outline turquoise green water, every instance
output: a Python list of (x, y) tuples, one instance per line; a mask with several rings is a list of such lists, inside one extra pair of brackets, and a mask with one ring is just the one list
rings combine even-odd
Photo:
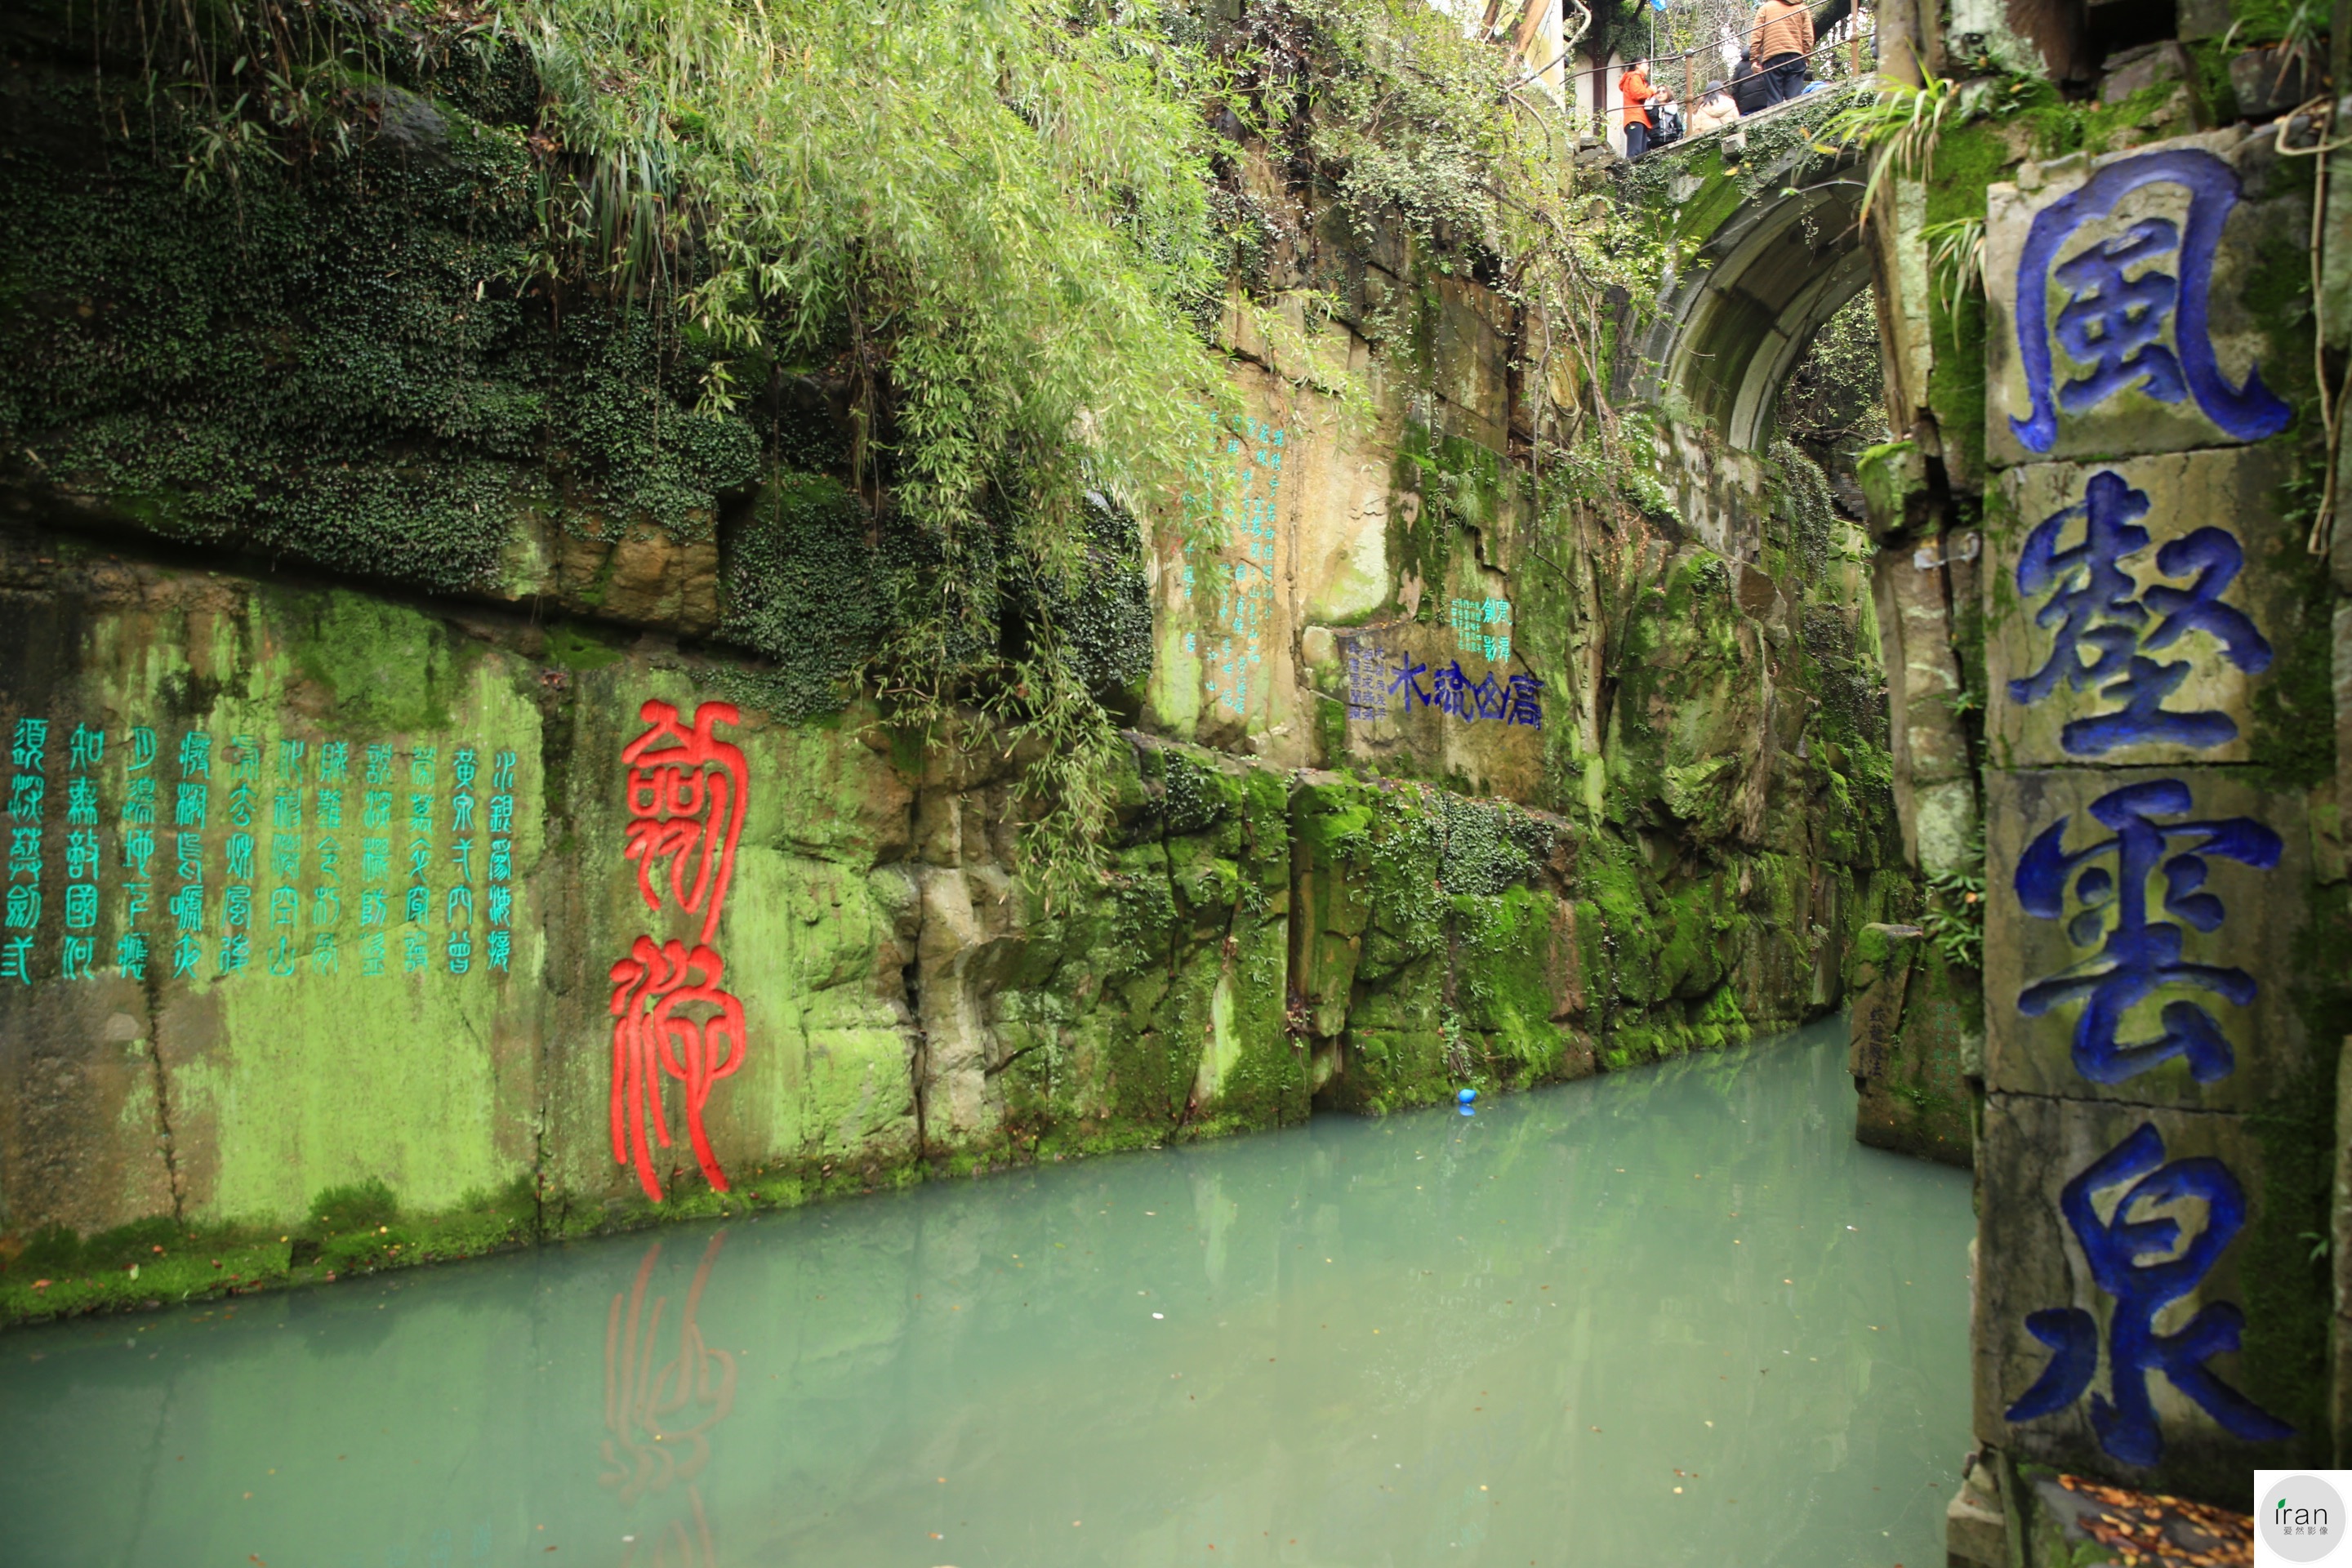
[(1057, 1167), (697, 1230), (674, 1230), (214, 1308), (8, 1333), (0, 1345), (0, 1528), (10, 1563), (298, 1568), (781, 1564), (872, 1568), (1271, 1563), (1665, 1565), (1941, 1563), (1940, 1510), (1967, 1444), (1967, 1176), (1855, 1146), (1840, 1033), (1826, 1027), (1745, 1052), (1590, 1080), (1480, 1107), (1366, 1122), (1331, 1117), (1278, 1134)]

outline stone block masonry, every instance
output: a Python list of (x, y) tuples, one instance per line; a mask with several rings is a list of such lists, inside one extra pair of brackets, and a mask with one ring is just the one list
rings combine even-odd
[(1992, 186), (1988, 221), (1987, 455), (2000, 469), (1988, 514), (1983, 607), (1989, 723), (1985, 1089), (1976, 1329), (1977, 1435), (2011, 1458), (2242, 1507), (2252, 1468), (2328, 1463), (2325, 1275), (2304, 1237), (2326, 1211), (2336, 1048), (2312, 1025), (2341, 1011), (2352, 968), (2326, 888), (2326, 836), (2311, 806), (2332, 789), (2332, 758), (2300, 741), (2331, 726), (2323, 689), (2301, 668), (2327, 638), (2319, 575), (2283, 493), (2313, 439), (2276, 389), (2294, 385), (2294, 341), (2252, 310), (2252, 279), (2276, 245), (2308, 232), (2307, 187), (2262, 135), (2229, 131), (2021, 169), (2015, 184)]

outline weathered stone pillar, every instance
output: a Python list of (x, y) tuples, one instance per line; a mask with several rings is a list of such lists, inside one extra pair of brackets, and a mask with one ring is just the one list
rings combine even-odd
[(1977, 1435), (1991, 1457), (1972, 1491), (1997, 1479), (2011, 1530), (2032, 1526), (2049, 1468), (2245, 1510), (2252, 1468), (2329, 1462), (2327, 1232), (2337, 1040), (2326, 1027), (2347, 988), (2347, 933), (2323, 910), (2334, 784), (2326, 567), (2305, 550), (2298, 488), (2321, 443), (2294, 400), (2309, 386), (2310, 328), (2294, 300), (2307, 266), (2310, 162), (2280, 159), (2270, 133), (2230, 130), (2112, 154), (2024, 165), (2017, 184), (1992, 186), (1987, 228), (1988, 551), (1983, 575), (1988, 675), (1986, 1049), (1974, 1342)]

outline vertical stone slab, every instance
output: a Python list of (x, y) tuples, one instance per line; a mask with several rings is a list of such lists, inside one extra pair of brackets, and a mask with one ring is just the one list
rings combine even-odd
[(2072, 458), (2177, 451), (2263, 440), (2288, 429), (2294, 412), (2277, 389), (2294, 342), (2282, 327), (2259, 319), (2252, 306), (2254, 273), (2276, 252), (2299, 260), (2309, 236), (2307, 168), (2287, 169), (2270, 135), (2233, 128), (2085, 161), (2077, 157), (2022, 168), (2017, 184), (1990, 186), (1986, 230), (1988, 460), (1997, 466)]
[(2347, 985), (2315, 901), (2314, 760), (2304, 662), (2326, 641), (2315, 574), (2281, 491), (2303, 460), (2287, 399), (2310, 346), (2285, 312), (2258, 313), (2262, 280), (2302, 263), (2308, 186), (2263, 137), (2230, 130), (2099, 158), (2025, 166), (2015, 186), (1993, 186), (1987, 228), (1989, 459), (1997, 467), (1983, 586), (1988, 685), (1987, 1047), (1976, 1347), (1977, 1433), (2017, 1458), (2242, 1507), (2248, 1469), (2326, 1461), (2330, 1424), (2309, 1351), (2329, 1319), (2326, 1289), (2294, 1242), (2326, 1205), (2308, 1149), (2327, 1147), (2334, 1054), (2305, 1037)]

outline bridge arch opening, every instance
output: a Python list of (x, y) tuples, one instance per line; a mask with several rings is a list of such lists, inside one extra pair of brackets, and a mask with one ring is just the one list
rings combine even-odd
[(1677, 422), (1708, 429), (1737, 452), (1761, 453), (1774, 437), (1774, 413), (1783, 389), (1822, 327), (1873, 283), (1871, 258), (1858, 225), (1863, 181), (1855, 159), (1823, 160), (1802, 148), (1748, 183), (1760, 189), (1716, 223), (1664, 292), (1661, 308), (1637, 339), (1627, 393)]

